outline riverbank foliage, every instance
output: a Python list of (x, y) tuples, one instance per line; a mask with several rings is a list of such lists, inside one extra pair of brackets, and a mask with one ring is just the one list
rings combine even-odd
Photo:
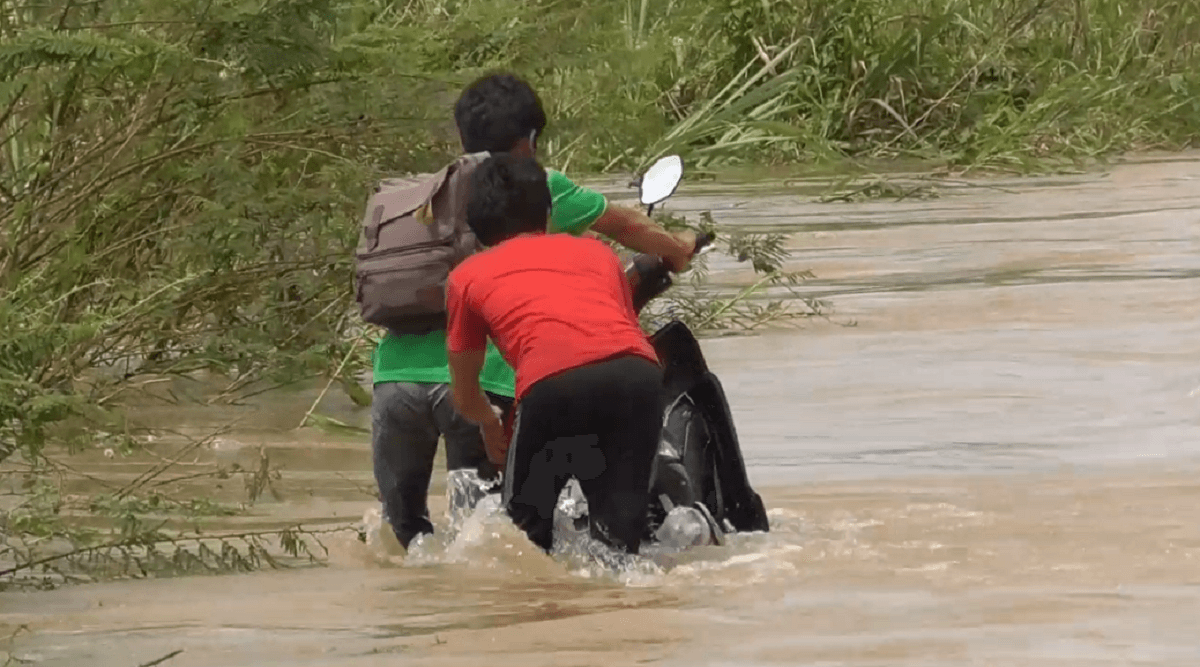
[[(39, 3), (5, 2), (0, 16), (0, 462), (17, 453), (28, 463), (47, 445), (93, 443), (97, 427), (116, 434), (128, 428), (113, 409), (160, 377), (206, 370), (229, 377), (225, 400), (334, 370), (348, 388), (368, 361), (351, 294), (351, 254), (368, 182), (376, 176), (437, 167), (456, 149), (450, 107), (460, 86), (488, 69), (513, 69), (535, 82), (553, 120), (541, 147), (546, 163), (573, 173), (638, 169), (662, 153), (679, 152), (691, 167), (815, 162), (853, 158), (920, 157), (959, 165), (1024, 166), (1039, 158), (1079, 158), (1138, 148), (1179, 148), (1194, 141), (1200, 121), (1200, 4), (1178, 0), (607, 0), (577, 4), (548, 0), (178, 0), (53, 0)], [(726, 312), (718, 307), (695, 315), (700, 324)], [(766, 280), (784, 280), (772, 264)]]

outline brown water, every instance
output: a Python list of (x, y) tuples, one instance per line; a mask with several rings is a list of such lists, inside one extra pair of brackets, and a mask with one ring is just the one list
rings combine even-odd
[[(523, 537), (503, 521), (488, 518), (447, 545), (434, 542), (405, 562), (374, 541), (366, 546), (348, 535), (332, 542), (330, 568), (80, 586), (51, 592), (0, 594), (0, 632), (28, 626), (11, 641), (12, 654), (33, 665), (138, 665), (181, 649), (166, 665), (560, 665), (1187, 665), (1200, 664), (1200, 288), (1200, 160), (1185, 158), (1125, 165), (1103, 174), (1065, 178), (940, 184), (941, 199), (819, 205), (799, 188), (684, 185), (673, 210), (711, 210), (724, 225), (791, 231), (795, 265), (820, 277), (804, 288), (836, 306), (835, 323), (813, 323), (803, 330), (704, 341), (705, 351), (730, 396), (752, 479), (771, 511), (771, 533), (736, 537), (729, 546), (692, 552), (660, 571), (645, 567), (610, 577), (532, 553)], [(354, 521), (375, 506), (366, 440), (287, 431), (299, 421), (317, 390), (272, 396), (242, 410), (147, 410), (142, 418), (184, 424), (196, 434), (235, 416), (243, 421), (202, 457), (253, 459), (260, 443), (283, 468), (279, 501), (267, 498), (237, 525)], [(85, 465), (114, 479), (134, 474), (134, 467), (96, 454)], [(332, 394), (322, 411), (365, 426), (368, 418)], [(736, 265), (717, 265), (717, 281), (744, 284), (748, 274)], [(441, 473), (433, 489), (436, 513), (446, 506)], [(236, 499), (241, 490), (231, 483), (212, 494)]]

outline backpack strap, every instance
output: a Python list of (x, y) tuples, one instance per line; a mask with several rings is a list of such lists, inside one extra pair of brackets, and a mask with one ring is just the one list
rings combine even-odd
[(464, 252), (472, 253), (481, 249), (467, 223), (467, 212), (471, 191), (471, 176), (477, 166), (491, 155), (486, 152), (461, 155), (448, 168), (449, 174), (444, 183), (445, 193), (437, 198), (435, 204), (431, 198), (430, 213), (436, 204), (439, 218), (443, 216), (448, 220), (453, 220), (458, 233), (463, 235)]

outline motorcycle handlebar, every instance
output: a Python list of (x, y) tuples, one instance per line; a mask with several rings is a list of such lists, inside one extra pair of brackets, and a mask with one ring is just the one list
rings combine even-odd
[[(651, 255), (641, 254), (634, 257), (626, 269), (626, 275), (632, 289), (633, 303), (636, 312), (640, 312), (647, 303), (667, 290), (674, 283), (666, 264), (661, 257)], [(693, 256), (713, 242), (713, 237), (707, 233), (697, 235), (693, 252)]]

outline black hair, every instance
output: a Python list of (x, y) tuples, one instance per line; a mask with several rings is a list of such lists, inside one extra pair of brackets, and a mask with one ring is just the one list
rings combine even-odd
[(467, 209), (467, 223), (479, 241), (486, 246), (494, 246), (521, 233), (545, 231), (552, 201), (545, 171), (534, 158), (519, 156), (509, 153), (501, 153), (492, 156), (480, 163), (471, 175), (470, 194)]
[(521, 139), (528, 138), (534, 132), (539, 135), (544, 131), (547, 121), (541, 102), (534, 90), (527, 82), (511, 73), (493, 73), (476, 80), (464, 89), (455, 105), (454, 116), (464, 151), (468, 153), (483, 152), (509, 152)]

